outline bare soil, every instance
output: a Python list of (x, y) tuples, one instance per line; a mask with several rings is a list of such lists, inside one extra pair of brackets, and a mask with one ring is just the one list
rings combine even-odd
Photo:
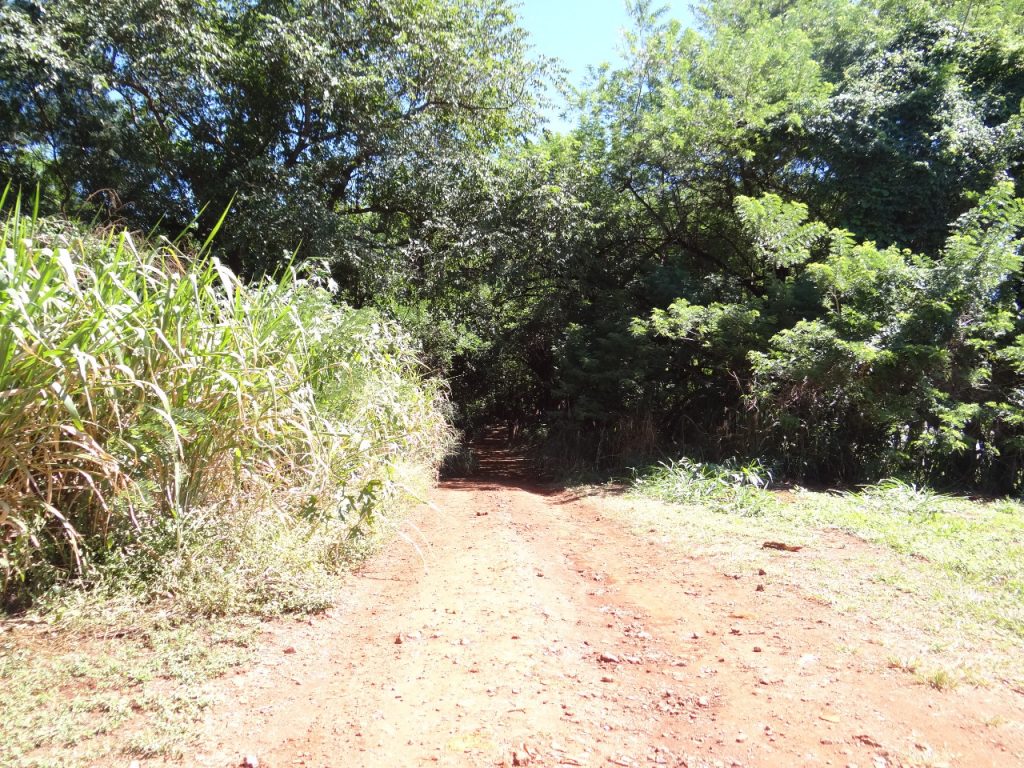
[(636, 534), (599, 499), (536, 487), (524, 479), (514, 456), (491, 449), (477, 478), (444, 482), (435, 492), (432, 505), (413, 514), (403, 536), (351, 577), (345, 604), (307, 623), (274, 624), (269, 630), (257, 665), (219, 680), (199, 753), (185, 757), (189, 766), (346, 766), (830, 766), (869, 768), (904, 766), (1024, 766), (1024, 696), (1003, 686), (936, 691), (890, 665), (878, 635), (900, 630), (838, 612), (772, 577), (801, 553), (778, 552), (764, 573), (727, 570), (710, 558), (689, 556), (681, 544)]

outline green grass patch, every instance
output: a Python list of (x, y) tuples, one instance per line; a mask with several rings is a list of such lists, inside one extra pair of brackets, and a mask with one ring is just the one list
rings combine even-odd
[(663, 463), (644, 472), (636, 473), (633, 479), (633, 486), (636, 491), (672, 502), (688, 504), (701, 504), (717, 512), (732, 513), (744, 516), (754, 516), (773, 511), (777, 500), (767, 491), (772, 481), (771, 471), (759, 462), (742, 463), (734, 461), (718, 464), (697, 462), (684, 458), (677, 461)]
[(784, 514), (813, 526), (834, 526), (908, 557), (940, 575), (956, 594), (957, 612), (1008, 631), (1018, 639), (1024, 640), (1024, 505), (1010, 500), (983, 503), (935, 493), (895, 481), (888, 481), (855, 494), (834, 495), (803, 492), (795, 495), (795, 503), (784, 508)]
[[(930, 685), (944, 690), (960, 680), (1006, 680), (1018, 685), (1024, 678), (1018, 660), (1024, 645), (1024, 505), (1012, 500), (978, 501), (939, 493), (890, 479), (854, 493), (821, 493), (802, 489), (772, 490), (770, 476), (759, 463), (713, 465), (684, 461), (637, 473), (631, 487), (631, 499), (656, 498), (669, 503), (668, 511), (631, 507), (631, 512), (705, 554), (726, 559), (733, 568), (768, 566), (773, 556), (760, 548), (764, 541), (781, 541), (805, 547), (799, 557), (788, 560), (785, 580), (838, 610), (868, 615), (913, 634), (912, 647), (893, 648), (893, 658), (914, 659), (915, 674)], [(857, 537), (866, 547), (833, 542), (836, 534)], [(835, 546), (841, 546), (843, 560), (838, 563)]]
[(120, 615), (103, 617), (106, 629), (100, 631), (95, 617), (87, 623), (7, 622), (0, 626), (0, 683), (5, 693), (0, 699), (0, 764), (14, 768), (35, 768), (91, 765), (103, 760), (126, 763), (133, 757), (179, 758), (191, 739), (209, 701), (202, 684), (247, 660), (258, 635), (259, 623), (256, 619), (217, 620), (186, 624), (152, 613), (129, 619), (120, 611)]

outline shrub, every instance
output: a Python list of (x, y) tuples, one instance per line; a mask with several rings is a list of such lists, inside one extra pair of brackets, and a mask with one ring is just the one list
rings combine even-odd
[(952, 504), (954, 498), (936, 492), (929, 488), (897, 479), (889, 478), (865, 487), (859, 494), (851, 495), (861, 503), (867, 505), (878, 511), (892, 510), (909, 517), (933, 517), (942, 513)]

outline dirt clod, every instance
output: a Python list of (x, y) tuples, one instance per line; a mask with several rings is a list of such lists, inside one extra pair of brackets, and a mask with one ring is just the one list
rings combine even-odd
[(869, 747), (880, 748), (882, 745), (869, 735), (865, 734), (854, 735), (854, 739), (864, 745)]
[(783, 542), (773, 541), (765, 541), (762, 545), (762, 549), (770, 549), (791, 552), (797, 552), (804, 548), (800, 545), (794, 545)]

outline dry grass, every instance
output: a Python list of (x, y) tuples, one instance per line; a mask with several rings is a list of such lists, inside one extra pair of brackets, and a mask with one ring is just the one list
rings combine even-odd
[(316, 582), (347, 549), (350, 530), (368, 525), (399, 489), (394, 477), (399, 461), (438, 462), (447, 437), (440, 389), (422, 377), (410, 344), (399, 329), (371, 312), (356, 311), (337, 303), (319, 278), (288, 269), (279, 280), (246, 286), (202, 248), (190, 255), (168, 241), (146, 242), (126, 232), (83, 232), (66, 222), (38, 220), (14, 206), (0, 237), (0, 452), (0, 602), (22, 605), (71, 580), (93, 587), (153, 583), (178, 575), (159, 589), (180, 592), (200, 582), (226, 581), (222, 605), (195, 606), (206, 613), (237, 610), (242, 592), (269, 598), (274, 612), (319, 589)]
[[(280, 602), (287, 592), (274, 585), (267, 589), (275, 595), (225, 594), (230, 583), (242, 588), (249, 581), (243, 574), (209, 582), (198, 581), (175, 594), (147, 598), (123, 589), (107, 597), (98, 592), (71, 591), (52, 597), (36, 612), (0, 620), (0, 723), (0, 764), (6, 768), (72, 768), (99, 765), (125, 765), (133, 759), (173, 762), (194, 746), (201, 722), (212, 700), (208, 693), (211, 681), (250, 660), (258, 645), (271, 607), (309, 612), (344, 600), (345, 580), (338, 571), (354, 566), (397, 534), (406, 508), (419, 500), (406, 495), (380, 511), (381, 519), (369, 534), (352, 540), (332, 576), (318, 579), (319, 591), (295, 596), (291, 605)], [(433, 478), (422, 466), (401, 465), (395, 478), (420, 497)], [(268, 554), (263, 547), (239, 552), (251, 557)]]

